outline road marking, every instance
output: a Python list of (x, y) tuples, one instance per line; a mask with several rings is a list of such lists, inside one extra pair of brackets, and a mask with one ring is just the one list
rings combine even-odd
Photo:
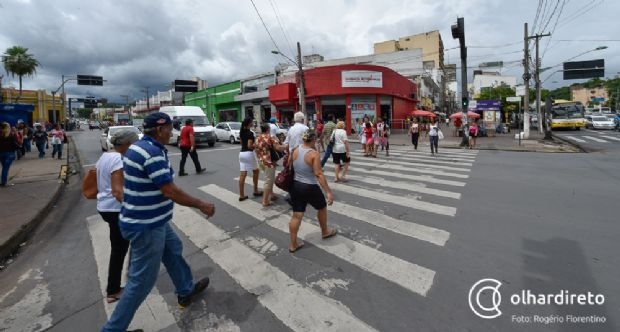
[(608, 143), (608, 141), (594, 137), (590, 136), (581, 136), (581, 137), (589, 139), (597, 142), (604, 143)]
[[(456, 199), (461, 199), (461, 193), (454, 192), (430, 188), (424, 185), (408, 183), (407, 181), (392, 181), (381, 178), (374, 177), (371, 175), (359, 175), (347, 174), (347, 178), (350, 180), (356, 180), (368, 184), (376, 185), (381, 187), (398, 189), (425, 194)], [(330, 174), (326, 174), (327, 177)]]
[[(260, 303), (269, 310), (288, 327), (295, 331), (373, 331), (376, 330), (353, 315), (349, 309), (340, 302), (319, 294), (315, 291), (300, 284), (279, 269), (268, 263), (264, 256), (233, 238), (189, 208), (175, 205), (173, 222), (187, 237), (235, 280), (244, 289), (255, 296)], [(208, 192), (218, 191), (217, 198), (229, 201), (237, 201), (238, 195), (214, 185), (199, 188)], [(244, 213), (256, 207), (246, 204), (247, 201), (242, 204)]]
[(616, 137), (608, 136), (602, 136), (603, 138), (617, 141), (620, 141), (620, 138)]
[[(240, 147), (230, 146), (232, 147), (220, 148), (198, 149), (195, 151), (199, 154), (207, 153), (208, 152), (223, 151), (234, 150), (238, 150), (239, 148)], [(181, 152), (180, 151), (176, 152), (168, 153), (168, 156), (180, 156), (181, 154)]]
[[(397, 177), (402, 180), (412, 180), (432, 183), (439, 184), (462, 187), (466, 185), (466, 182), (449, 180), (439, 179), (433, 176), (429, 175), (417, 175), (407, 174), (395, 172), (391, 172), (383, 171), (379, 169), (368, 169), (361, 167), (359, 167), (357, 163), (353, 162), (353, 166), (350, 167), (350, 171), (357, 172), (361, 172), (365, 174), (378, 175), (390, 177)], [(325, 165), (325, 168), (329, 168), (333, 169), (334, 165), (330, 163)]]
[[(51, 297), (48, 283), (43, 282), (43, 272), (38, 268), (34, 270), (30, 269), (17, 280), (18, 285), (26, 281), (29, 284), (23, 286), (29, 288), (28, 292), (18, 299), (19, 301), (9, 307), (3, 303), (7, 296), (15, 291), (17, 287), (14, 288), (0, 298), (2, 310), (0, 310), (0, 331), (45, 331), (53, 326), (53, 318), (51, 313), (46, 310), (51, 301)], [(30, 283), (36, 283), (36, 285), (31, 285)]]
[[(465, 179), (469, 177), (467, 174), (459, 174), (455, 173), (447, 172), (433, 168), (432, 165), (417, 163), (411, 163), (408, 165), (412, 167), (407, 167), (399, 165), (393, 165), (385, 162), (381, 164), (371, 162), (359, 161), (356, 160), (352, 162), (354, 165), (358, 165), (371, 167), (384, 170), (402, 171), (411, 172), (430, 174), (451, 177), (461, 178)], [(420, 167), (413, 167), (418, 166)]]
[[(425, 297), (432, 285), (435, 274), (433, 270), (403, 260), (354, 241), (342, 236), (337, 236), (326, 241), (321, 240), (321, 232), (319, 227), (309, 223), (305, 223), (300, 229), (298, 235), (304, 242), (309, 243), (362, 269), (399, 285), (406, 289), (421, 295)], [(207, 193), (217, 193), (213, 197), (266, 224), (288, 235), (290, 218), (273, 209), (264, 209), (260, 203), (248, 199), (243, 203), (238, 202), (238, 194), (216, 185), (211, 184), (198, 188)], [(239, 261), (239, 255), (225, 259), (233, 261)], [(248, 265), (240, 265), (247, 269)], [(350, 327), (345, 330), (355, 330)], [(242, 204), (242, 209), (238, 206)], [(252, 279), (261, 279), (255, 277)]]
[(568, 136), (563, 136), (566, 138), (572, 140), (576, 142), (583, 143), (587, 142), (586, 141), (575, 137), (574, 136), (570, 136), (566, 135)]
[(431, 161), (424, 163), (416, 162), (421, 160), (398, 161), (393, 159), (374, 158), (370, 157), (366, 157), (358, 160), (366, 161), (378, 166), (389, 165), (417, 166), (421, 168), (428, 167), (427, 169), (431, 169), (435, 170), (439, 169), (451, 171), (462, 172), (470, 172), (472, 169), (462, 167), (452, 166), (448, 166), (436, 164)]
[[(432, 156), (423, 155), (415, 154), (410, 154), (390, 153), (389, 157), (378, 154), (378, 158), (391, 161), (397, 159), (407, 161), (411, 161), (430, 162), (433, 164), (444, 164), (456, 166), (473, 166), (472, 162), (476, 160), (472, 159), (465, 159), (457, 160), (456, 158), (448, 159), (442, 159)], [(363, 152), (359, 151), (354, 151), (350, 154), (359, 157), (363, 157)]]
[[(374, 226), (378, 227), (406, 236), (435, 244), (443, 247), (449, 238), (450, 233), (446, 231), (408, 221), (397, 219), (376, 211), (365, 209), (340, 202), (334, 202), (328, 211), (347, 217), (368, 223)], [(285, 195), (287, 193), (274, 186), (274, 193), (281, 195)], [(259, 187), (264, 186), (264, 181), (259, 180)]]
[[(180, 330), (176, 325), (176, 320), (173, 315), (169, 312), (169, 308), (164, 298), (158, 291), (155, 286), (136, 312), (129, 329), (134, 329), (141, 328), (147, 331), (158, 331), (167, 328), (166, 331), (172, 328), (176, 331)], [(98, 214), (87, 217), (87, 223), (97, 267), (101, 290), (103, 296), (102, 300), (108, 319), (111, 315), (117, 303), (109, 304), (105, 301), (106, 293), (109, 259), (110, 253), (109, 230), (107, 223)], [(125, 260), (128, 260), (130, 255), (128, 254)]]

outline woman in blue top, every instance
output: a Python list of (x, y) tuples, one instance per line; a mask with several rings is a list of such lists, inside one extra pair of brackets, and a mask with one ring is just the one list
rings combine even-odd
[[(320, 159), (320, 154), (315, 150), (315, 146), (317, 135), (313, 129), (308, 129), (302, 136), (303, 144), (293, 150), (291, 157), (294, 173), (294, 182), (290, 192), (293, 211), (292, 217), (289, 223), (290, 237), (291, 242), (288, 250), (292, 253), (303, 247), (304, 243), (297, 241), (297, 236), (306, 208), (308, 204), (312, 205), (317, 211), (317, 216), (321, 230), (323, 239), (329, 238), (337, 234), (337, 230), (333, 228), (329, 229), (327, 226), (327, 205), (333, 204), (333, 195), (321, 168)], [(327, 195), (327, 201), (321, 189), (322, 188)]]

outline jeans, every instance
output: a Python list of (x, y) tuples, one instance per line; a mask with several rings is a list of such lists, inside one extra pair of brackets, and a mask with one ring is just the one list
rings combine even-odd
[(189, 154), (194, 164), (197, 173), (201, 171), (201, 167), (196, 150), (194, 148), (191, 152), (191, 147), (186, 147), (180, 146), (181, 153), (181, 157), (179, 171), (180, 174), (185, 173), (185, 165), (187, 158), (188, 154)]
[(23, 145), (25, 153), (26, 152), (31, 152), (32, 140), (28, 138), (24, 138), (23, 141)]
[(6, 185), (8, 181), (8, 174), (10, 167), (12, 163), (15, 160), (16, 156), (15, 150), (10, 152), (0, 152), (0, 162), (2, 166), (1, 177), (0, 185)]
[(333, 150), (333, 145), (329, 144), (328, 144), (325, 150), (324, 156), (323, 157), (321, 161), (321, 167), (324, 167), (325, 164), (331, 155)]
[(440, 138), (436, 135), (434, 136), (429, 136), (430, 141), (431, 153), (438, 153), (438, 138)]
[(416, 132), (411, 134), (411, 139), (413, 146), (414, 144), (414, 149), (417, 150), (419, 137), (419, 132)]
[(190, 294), (194, 287), (191, 270), (182, 255), (183, 244), (168, 222), (158, 227), (139, 231), (121, 230), (123, 237), (130, 241), (131, 247), (129, 270), (129, 279), (112, 315), (106, 324), (102, 327), (101, 331), (126, 331), (136, 311), (155, 285), (161, 263), (162, 261), (175, 287), (178, 296), (186, 296)]
[(47, 143), (44, 141), (42, 142), (35, 142), (37, 149), (39, 153), (39, 158), (44, 158), (46, 151), (45, 153)]
[(58, 159), (60, 159), (62, 158), (63, 144), (64, 143), (59, 143), (61, 144), (56, 144), (52, 145), (53, 149), (52, 154), (52, 158), (54, 158), (55, 154), (58, 153)]
[(111, 247), (108, 272), (108, 279), (107, 283), (106, 294), (110, 295), (118, 293), (121, 289), (121, 279), (124, 260), (129, 247), (129, 242), (123, 238), (119, 227), (119, 216), (120, 212), (103, 212), (99, 211), (99, 213), (108, 225), (110, 230), (109, 236)]

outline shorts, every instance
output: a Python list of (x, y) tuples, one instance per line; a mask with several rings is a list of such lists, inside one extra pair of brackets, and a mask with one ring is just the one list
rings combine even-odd
[(327, 207), (326, 199), (319, 185), (317, 184), (308, 184), (296, 181), (294, 181), (293, 185), (290, 191), (290, 196), (292, 204), (293, 212), (306, 212), (306, 206), (309, 204), (317, 210), (320, 210)]
[(273, 190), (273, 188), (275, 177), (276, 168), (274, 167), (265, 167), (264, 171), (265, 173), (265, 179), (264, 181), (263, 190)]
[(258, 168), (257, 162), (253, 151), (244, 151), (239, 153), (240, 172), (241, 171), (253, 171), (253, 170)]
[(350, 163), (350, 157), (348, 157), (347, 158), (346, 153), (332, 153), (333, 163), (337, 165), (341, 165), (341, 161), (345, 163)]

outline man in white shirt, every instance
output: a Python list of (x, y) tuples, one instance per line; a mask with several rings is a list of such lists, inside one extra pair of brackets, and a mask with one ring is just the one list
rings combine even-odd
[(269, 127), (270, 125), (270, 135), (275, 138), (277, 138), (277, 136), (279, 128), (277, 124), (277, 120), (275, 117), (271, 117), (270, 120)]
[(289, 153), (303, 143), (302, 136), (309, 128), (304, 124), (305, 120), (305, 115), (301, 112), (296, 112), (294, 115), (294, 120), (295, 124), (290, 128), (289, 128), (284, 144), (288, 146)]

